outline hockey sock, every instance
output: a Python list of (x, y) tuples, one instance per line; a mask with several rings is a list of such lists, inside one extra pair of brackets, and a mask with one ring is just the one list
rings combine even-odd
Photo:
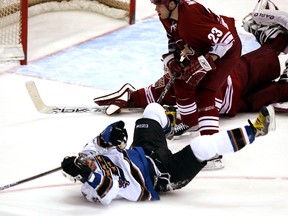
[(255, 133), (249, 125), (244, 127), (238, 128), (232, 130), (224, 131), (211, 135), (204, 135), (196, 137), (191, 140), (190, 146), (194, 154), (200, 162), (212, 159), (218, 155), (222, 155), (235, 152), (241, 149), (248, 144), (250, 144), (254, 141), (255, 137)]
[(219, 132), (219, 112), (215, 106), (215, 98), (216, 94), (215, 91), (210, 90), (206, 89), (202, 89), (202, 91), (197, 92), (196, 95), (196, 100), (198, 111), (198, 118), (199, 130), (201, 135), (210, 135)]
[(251, 127), (252, 126), (246, 126), (243, 128), (239, 128), (231, 130), (228, 130), (227, 133), (230, 139), (231, 144), (233, 148), (234, 152), (238, 151), (244, 147), (248, 144), (252, 143), (255, 139), (255, 133)]

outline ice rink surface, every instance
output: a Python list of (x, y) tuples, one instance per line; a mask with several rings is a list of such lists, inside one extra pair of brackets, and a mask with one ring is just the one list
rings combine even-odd
[[(161, 51), (166, 52), (166, 40), (161, 40), (152, 48), (146, 45), (157, 37), (164, 38), (162, 29), (155, 30), (157, 17), (150, 1), (138, 0), (135, 27), (128, 26), (125, 21), (112, 19), (98, 14), (80, 11), (46, 13), (29, 19), (29, 40), (28, 66), (22, 66), (4, 63), (0, 65), (0, 135), (0, 145), (1, 149), (0, 166), (1, 173), (0, 187), (59, 167), (64, 156), (79, 152), (84, 144), (99, 134), (106, 125), (120, 119), (125, 121), (129, 136), (128, 143), (132, 138), (134, 121), (141, 116), (141, 112), (125, 113), (113, 116), (106, 116), (102, 113), (88, 114), (42, 114), (37, 112), (31, 101), (25, 88), (25, 81), (32, 80), (36, 82), (43, 100), (49, 105), (93, 106), (93, 98), (117, 89), (128, 81), (137, 88), (146, 86), (162, 75), (160, 57)], [(186, 188), (161, 195), (161, 201), (134, 203), (124, 200), (113, 201), (109, 206), (87, 202), (80, 193), (80, 184), (71, 183), (58, 172), (0, 191), (0, 215), (7, 216), (25, 215), (29, 216), (112, 215), (124, 214), (128, 215), (145, 214), (150, 215), (158, 213), (168, 215), (185, 214), (189, 215), (254, 216), (286, 216), (288, 209), (288, 157), (288, 136), (287, 113), (276, 113), (276, 131), (258, 139), (255, 143), (234, 154), (225, 155), (223, 161), (225, 168), (217, 171), (202, 171)], [(251, 42), (251, 36), (241, 29), (241, 19), (250, 12), (256, 4), (255, 0), (229, 1), (202, 0), (201, 2), (217, 13), (235, 17), (240, 32), (245, 40), (245, 49), (254, 48), (255, 44)], [(221, 117), (220, 125), (222, 131), (247, 124), (247, 118), (254, 120), (258, 113), (242, 113), (233, 118)], [(184, 147), (195, 134), (191, 134), (168, 142), (173, 152)], [(100, 44), (108, 49), (98, 53), (96, 48), (94, 59), (86, 49)], [(288, 11), (288, 0), (275, 0), (276, 5), (284, 11)], [(281, 55), (282, 66), (288, 56)], [(120, 48), (123, 43), (127, 45), (127, 49)], [(123, 71), (128, 62), (127, 70)], [(115, 71), (114, 66), (120, 70)]]

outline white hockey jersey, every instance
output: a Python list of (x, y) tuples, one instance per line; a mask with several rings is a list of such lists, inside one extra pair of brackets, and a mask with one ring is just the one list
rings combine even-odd
[(141, 147), (137, 147), (130, 150), (123, 150), (113, 147), (114, 148), (105, 149), (92, 142), (87, 144), (83, 149), (82, 152), (86, 154), (93, 153), (95, 160), (96, 170), (92, 173), (87, 181), (82, 185), (82, 195), (88, 200), (92, 202), (100, 202), (107, 205), (114, 199), (126, 199), (132, 201), (155, 200), (159, 200), (158, 194), (154, 189), (150, 174), (149, 164)]

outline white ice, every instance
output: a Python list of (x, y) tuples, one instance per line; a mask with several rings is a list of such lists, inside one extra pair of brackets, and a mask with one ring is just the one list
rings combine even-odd
[[(276, 131), (258, 139), (253, 145), (249, 146), (235, 154), (225, 155), (223, 161), (225, 169), (216, 171), (203, 171), (187, 186), (180, 190), (165, 194), (161, 194), (161, 201), (134, 203), (124, 200), (113, 201), (111, 205), (105, 206), (100, 204), (90, 203), (83, 198), (80, 192), (80, 184), (71, 183), (58, 172), (0, 191), (0, 215), (6, 216), (19, 215), (23, 216), (48, 215), (70, 216), (75, 215), (130, 215), (145, 214), (149, 215), (162, 214), (170, 215), (183, 214), (187, 215), (256, 216), (282, 216), (287, 215), (288, 207), (288, 172), (287, 113), (277, 113), (276, 117), (277, 123)], [(86, 142), (93, 138), (104, 129), (106, 125), (114, 121), (122, 119), (126, 122), (130, 142), (132, 138), (134, 122), (142, 113), (122, 114), (108, 117), (103, 114), (66, 114), (52, 115), (38, 113), (31, 102), (24, 85), (26, 80), (34, 80), (39, 88), (40, 93), (45, 103), (51, 105), (94, 105), (92, 98), (111, 91), (106, 89), (100, 89), (62, 82), (22, 75), (15, 73), (22, 66), (12, 63), (2, 63), (0, 67), (0, 144), (1, 148), (0, 165), (1, 174), (0, 181), (0, 187), (44, 172), (58, 167), (64, 156), (78, 152)], [(126, 22), (87, 12), (74, 11), (42, 14), (29, 19), (29, 48), (28, 65), (41, 59), (43, 62), (51, 54), (76, 45), (126, 26)], [(201, 2), (217, 13), (235, 17), (238, 22), (239, 31), (243, 32), (239, 24), (244, 16), (250, 12), (256, 4), (256, 0), (229, 1), (221, 0), (202, 0)], [(248, 118), (254, 120), (258, 113), (239, 114), (233, 118), (221, 117), (221, 130), (231, 129), (246, 124)], [(156, 17), (153, 5), (147, 0), (138, 0), (137, 5), (136, 18), (138, 22), (148, 17)], [(173, 151), (183, 148), (193, 136), (193, 134), (168, 143)], [(281, 10), (288, 11), (288, 0), (274, 0)], [(68, 60), (62, 64), (73, 67), (73, 62)], [(282, 66), (287, 57), (280, 56)], [(155, 61), (159, 61), (160, 57), (155, 55)], [(101, 83), (101, 75), (98, 79)]]

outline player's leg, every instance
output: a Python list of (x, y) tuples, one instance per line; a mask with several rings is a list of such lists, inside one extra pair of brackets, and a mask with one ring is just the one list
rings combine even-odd
[(275, 130), (275, 119), (273, 107), (269, 106), (261, 109), (257, 118), (253, 124), (249, 120), (249, 125), (231, 130), (218, 132), (212, 135), (205, 135), (196, 137), (191, 140), (190, 144), (185, 147), (171, 156), (169, 161), (166, 161), (165, 165), (168, 169), (171, 176), (172, 189), (178, 189), (188, 184), (205, 166), (208, 160), (210, 160), (218, 156), (238, 151), (247, 145), (253, 143), (256, 137), (262, 136), (267, 134), (269, 130)]
[(149, 103), (144, 110), (142, 117), (135, 122), (134, 133), (133, 141), (131, 145), (131, 148), (138, 146), (142, 147), (144, 150), (146, 155), (151, 155), (157, 149), (168, 149), (167, 141), (165, 135), (169, 133), (172, 129), (171, 127), (171, 123), (169, 118), (166, 114), (164, 108), (160, 104), (156, 103)]
[[(255, 36), (257, 41), (261, 44), (268, 42), (272, 39), (275, 39), (278, 35), (283, 34), (287, 41), (288, 36), (287, 31), (288, 13), (284, 11), (279, 10), (277, 6), (273, 2), (269, 0), (259, 0), (253, 11), (244, 18), (242, 22), (243, 26), (246, 31), (251, 33)], [(284, 54), (288, 52), (288, 46), (286, 45), (283, 50)]]
[(176, 102), (178, 110), (178, 117), (174, 131), (174, 136), (180, 136), (185, 133), (187, 132), (196, 131), (198, 130), (198, 116), (197, 107), (195, 99), (195, 88), (192, 86), (186, 83), (182, 80), (176, 79), (174, 82), (174, 87)]
[[(94, 102), (100, 106), (107, 106), (106, 113), (108, 115), (110, 115), (121, 112), (121, 108), (146, 108), (147, 104), (156, 102), (163, 91), (165, 87), (168, 82), (168, 78), (165, 76), (163, 76), (154, 83), (144, 88), (136, 89), (129, 84), (125, 84), (121, 89), (111, 94), (105, 95), (94, 99)], [(170, 88), (163, 99), (161, 104), (175, 105), (175, 99), (173, 91), (173, 88)]]
[(240, 150), (247, 145), (253, 143), (256, 137), (267, 135), (269, 131), (275, 130), (275, 115), (274, 110), (272, 106), (268, 106), (261, 109), (257, 118), (253, 124), (248, 119), (249, 125), (231, 130), (220, 132), (211, 136), (200, 136), (195, 138), (191, 141), (190, 145), (195, 156), (201, 161), (205, 161), (218, 155), (223, 155), (229, 153), (235, 152)]
[(281, 93), (280, 96), (281, 98), (274, 103), (272, 103), (273, 108), (274, 106), (275, 111), (284, 112), (288, 112), (288, 58), (285, 63), (285, 68), (280, 77), (277, 83), (277, 84), (282, 86), (283, 90), (282, 88), (279, 92)]

